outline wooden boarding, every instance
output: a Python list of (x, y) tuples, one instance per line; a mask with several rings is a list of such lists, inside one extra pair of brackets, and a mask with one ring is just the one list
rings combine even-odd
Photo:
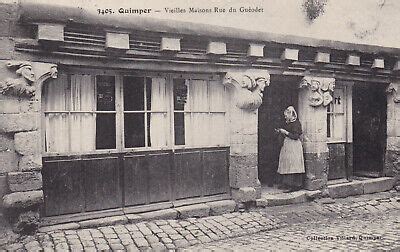
[(181, 199), (200, 196), (202, 195), (202, 183), (203, 179), (202, 174), (202, 157), (201, 153), (198, 149), (197, 151), (190, 151), (181, 152), (176, 153), (174, 157), (175, 169), (175, 191), (176, 199)]
[(82, 169), (78, 160), (71, 160), (63, 160), (45, 161), (43, 164), (44, 168), (42, 172), (43, 174), (43, 183), (45, 200), (44, 210), (47, 216), (83, 212), (85, 205)]
[(225, 151), (221, 150), (222, 151), (204, 151), (203, 176), (204, 195), (207, 196), (219, 194), (227, 193), (229, 189), (228, 177), (228, 170), (226, 169), (228, 163), (227, 158)]
[(81, 162), (84, 169), (84, 178), (85, 182), (84, 184), (86, 204), (86, 211), (100, 210), (114, 208), (121, 206), (121, 196), (119, 182), (119, 162), (118, 157), (109, 157), (111, 158), (91, 159), (86, 159)]
[(230, 195), (228, 172), (229, 167), (229, 147), (216, 148), (199, 148), (175, 150), (153, 151), (141, 151), (126, 153), (100, 154), (95, 155), (58, 157), (45, 157), (43, 171), (45, 201), (42, 216), (53, 216), (69, 214), (84, 213), (112, 209), (135, 207), (142, 209), (155, 204), (166, 204), (167, 208), (172, 206), (170, 202), (179, 202), (183, 200), (196, 199), (201, 201), (203, 197), (215, 195)]
[(346, 158), (345, 143), (330, 143), (328, 144), (329, 152), (329, 165), (328, 178), (329, 180), (346, 178)]

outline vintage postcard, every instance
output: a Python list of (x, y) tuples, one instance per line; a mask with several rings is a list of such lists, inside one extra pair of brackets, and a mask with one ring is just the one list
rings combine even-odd
[(204, 1), (176, 0), (164, 1), (58, 0), (2, 0), (0, 8), (0, 248), (11, 251), (84, 250), (216, 250), (239, 251), (400, 250), (400, 209), (400, 79), (400, 2), (395, 0), (222, 0)]

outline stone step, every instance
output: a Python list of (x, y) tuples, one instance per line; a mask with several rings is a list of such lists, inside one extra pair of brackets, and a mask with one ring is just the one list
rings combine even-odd
[(289, 193), (281, 193), (270, 195), (272, 194), (266, 194), (262, 195), (262, 200), (266, 200), (266, 206), (276, 206), (294, 204), (302, 203), (307, 202), (307, 191), (303, 190), (298, 191)]
[(358, 181), (355, 181), (344, 183), (332, 185), (328, 185), (328, 190), (330, 198), (341, 198), (358, 195), (364, 194), (368, 194), (387, 191), (393, 188), (396, 179), (389, 177), (382, 177), (380, 178), (375, 178)]
[(341, 198), (363, 194), (364, 192), (363, 187), (364, 189), (363, 182), (361, 181), (351, 181), (353, 182), (341, 183), (342, 184), (329, 185), (328, 188), (329, 196), (332, 198)]
[(237, 209), (236, 202), (232, 200), (222, 200), (218, 201), (215, 201), (189, 205), (166, 209), (147, 212), (131, 214), (125, 214), (92, 219), (88, 219), (76, 222), (67, 222), (51, 225), (44, 225), (39, 228), (38, 232), (48, 232), (57, 230), (72, 229), (91, 228), (110, 225), (133, 223), (162, 219), (180, 219), (204, 217), (215, 215), (219, 215), (231, 213)]
[(369, 194), (387, 191), (392, 189), (395, 183), (395, 179), (390, 177), (382, 177), (380, 178), (370, 178), (349, 182), (340, 181), (340, 183), (336, 184), (328, 184), (328, 193), (330, 194), (323, 195), (322, 191), (319, 190), (315, 191), (311, 191), (303, 190), (295, 192), (289, 193), (277, 193), (273, 194), (263, 193), (261, 199), (257, 199), (256, 204), (257, 207), (267, 207), (274, 206), (287, 205), (308, 202), (306, 201), (328, 196), (333, 199), (338, 198), (342, 198), (359, 195), (365, 194)]
[(395, 183), (395, 179), (391, 177), (380, 177), (382, 178), (377, 178), (365, 180), (363, 181), (364, 183), (364, 194), (368, 194), (372, 193), (381, 192), (387, 191), (393, 188)]

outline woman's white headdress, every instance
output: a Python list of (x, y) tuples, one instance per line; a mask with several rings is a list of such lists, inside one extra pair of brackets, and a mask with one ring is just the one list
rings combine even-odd
[(297, 113), (293, 106), (289, 106), (285, 111), (285, 113), (290, 113), (290, 117), (288, 118), (288, 122), (293, 122), (297, 120)]

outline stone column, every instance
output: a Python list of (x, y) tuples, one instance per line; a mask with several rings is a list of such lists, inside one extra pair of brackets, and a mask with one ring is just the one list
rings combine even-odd
[(300, 84), (298, 113), (300, 122), (302, 123), (303, 135), (303, 144), (306, 174), (305, 183), (305, 188), (309, 190), (317, 190), (326, 187), (328, 175), (328, 161), (329, 153), (327, 143), (327, 111), (326, 107), (332, 100), (331, 94), (333, 91), (335, 79), (331, 78), (326, 78), (307, 76), (303, 78)]
[(262, 93), (264, 89), (269, 83), (270, 76), (267, 71), (248, 70), (241, 72), (233, 72), (227, 73), (224, 79), (224, 84), (228, 86), (230, 91), (230, 104), (229, 115), (230, 119), (229, 123), (230, 129), (230, 166), (229, 171), (230, 185), (232, 189), (232, 195), (235, 200), (239, 202), (251, 202), (261, 197), (261, 186), (258, 177), (258, 109), (262, 102)]
[(6, 183), (7, 193), (3, 198), (2, 205), (10, 219), (14, 224), (14, 231), (19, 232), (26, 232), (33, 231), (37, 226), (39, 219), (39, 209), (40, 205), (43, 201), (42, 180), (41, 170), (42, 166), (40, 121), (41, 123), (41, 87), (43, 82), (50, 77), (56, 78), (56, 65), (41, 63), (13, 61), (0, 61), (0, 75), (2, 79), (0, 83), (0, 158), (1, 162), (0, 173), (6, 177)]
[(385, 161), (384, 171), (384, 175), (389, 176), (394, 176), (396, 180), (396, 184), (399, 185), (400, 175), (400, 81), (389, 84), (387, 91), (388, 95), (387, 96), (387, 141)]

